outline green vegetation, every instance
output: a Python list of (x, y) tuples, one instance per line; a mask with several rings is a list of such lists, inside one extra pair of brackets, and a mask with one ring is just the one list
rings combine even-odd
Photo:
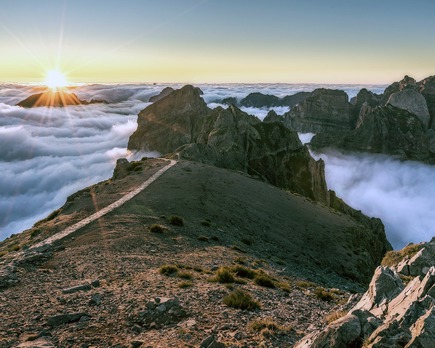
[(295, 284), (297, 287), (302, 288), (316, 287), (317, 285), (318, 284), (308, 281), (296, 281)]
[(168, 264), (166, 265), (162, 265), (164, 266), (160, 267), (159, 272), (160, 274), (168, 276), (176, 274), (179, 270), (179, 269), (176, 265), (172, 265)]
[(193, 286), (193, 282), (189, 281), (183, 281), (179, 283), (178, 286), (180, 288), (188, 288)]
[(285, 282), (278, 282), (274, 285), (280, 289), (285, 292), (290, 293), (291, 291), (291, 287), (289, 283)]
[(293, 329), (290, 327), (284, 327), (278, 324), (271, 318), (263, 318), (259, 319), (256, 319), (250, 322), (247, 327), (249, 331), (261, 333), (260, 334), (265, 337), (272, 337), (284, 333), (291, 331)]
[(324, 301), (332, 301), (336, 299), (336, 296), (331, 292), (321, 287), (317, 287), (314, 291), (314, 295), (318, 298)]
[(255, 301), (250, 294), (240, 289), (236, 289), (228, 295), (224, 297), (223, 301), (225, 305), (229, 306), (229, 307), (241, 309), (252, 310), (258, 309), (261, 307), (260, 306), (259, 302)]
[(410, 244), (401, 250), (397, 251), (388, 251), (385, 255), (381, 263), (382, 266), (392, 267), (397, 265), (399, 263), (406, 257), (411, 258), (416, 254), (422, 249), (424, 245), (422, 244)]
[(191, 273), (184, 271), (182, 271), (177, 273), (177, 277), (180, 278), (184, 279), (189, 280), (193, 279), (193, 275)]
[(256, 277), (257, 273), (255, 270), (239, 265), (234, 265), (236, 266), (231, 267), (231, 271), (237, 275), (239, 277), (244, 278), (253, 279)]
[(150, 232), (155, 233), (164, 233), (165, 229), (165, 227), (159, 224), (152, 224), (149, 228)]
[(41, 234), (42, 232), (42, 230), (38, 228), (34, 228), (36, 229), (33, 229), (30, 235), (31, 240), (32, 239)]
[(271, 288), (275, 288), (275, 284), (272, 278), (268, 275), (266, 273), (260, 272), (255, 276), (254, 281), (255, 284), (264, 287)]
[(247, 245), (252, 245), (252, 241), (250, 239), (246, 238), (242, 238), (241, 241), (243, 243)]
[(171, 216), (170, 219), (170, 224), (176, 226), (184, 226), (184, 222), (183, 218), (182, 218), (178, 216)]
[(202, 220), (201, 225), (207, 227), (211, 227), (211, 222), (207, 220), (203, 221)]
[(209, 240), (209, 238), (205, 236), (201, 235), (197, 237), (197, 240), (205, 242), (208, 242)]
[(232, 272), (228, 268), (224, 267), (220, 267), (216, 272), (214, 277), (210, 280), (215, 281), (221, 283), (234, 283), (236, 279), (235, 278)]

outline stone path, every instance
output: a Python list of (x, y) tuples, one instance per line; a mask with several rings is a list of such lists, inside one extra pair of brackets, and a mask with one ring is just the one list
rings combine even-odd
[(60, 240), (73, 233), (92, 222), (100, 218), (110, 212), (119, 207), (130, 200), (134, 197), (141, 192), (168, 170), (178, 162), (174, 160), (170, 160), (170, 163), (158, 171), (137, 188), (127, 194), (120, 199), (109, 205), (97, 212), (82, 220), (60, 232), (32, 246), (29, 250), (30, 251), (33, 249), (39, 248), (43, 246), (51, 244), (56, 241)]

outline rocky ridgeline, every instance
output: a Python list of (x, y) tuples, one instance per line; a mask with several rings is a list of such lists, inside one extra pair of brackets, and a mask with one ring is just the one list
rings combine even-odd
[(356, 305), (345, 315), (332, 323), (323, 331), (311, 333), (299, 342), (296, 347), (391, 347), (434, 347), (435, 327), (435, 237), (432, 241), (418, 246), (409, 246), (399, 252), (390, 252), (384, 261), (396, 254), (401, 255), (413, 251), (399, 262), (389, 267), (381, 266), (377, 268), (367, 291)]
[(317, 89), (308, 97), (293, 108), (281, 119), (286, 126), (299, 132), (311, 132), (317, 135), (311, 140), (311, 146), (315, 149), (330, 147), (353, 151), (390, 154), (403, 159), (411, 159), (431, 163), (435, 163), (435, 75), (418, 82), (406, 75), (403, 80), (387, 87), (382, 95), (377, 95), (363, 88), (349, 103), (347, 94), (339, 90)]
[(216, 102), (228, 105), (262, 108), (265, 107), (273, 107), (282, 106), (293, 107), (299, 103), (305, 100), (312, 93), (308, 92), (300, 92), (280, 98), (276, 96), (272, 95), (264, 94), (258, 92), (254, 92), (249, 94), (239, 102), (237, 98), (231, 97), (225, 98), (222, 100), (216, 100)]
[(63, 91), (54, 92), (50, 90), (40, 93), (34, 94), (16, 104), (17, 105), (25, 108), (44, 107), (60, 107), (82, 105), (86, 105), (98, 103), (106, 103), (105, 101), (97, 100), (91, 100), (90, 102), (79, 99), (76, 94)]
[(156, 151), (163, 154), (176, 153), (175, 157), (211, 164), (219, 167), (243, 171), (261, 177), (276, 186), (286, 188), (320, 202), (328, 204), (329, 198), (324, 175), (324, 164), (322, 160), (316, 161), (311, 157), (306, 147), (302, 145), (296, 133), (279, 123), (263, 123), (257, 118), (243, 112), (234, 105), (224, 109), (219, 107), (213, 110), (209, 109), (201, 96), (201, 90), (191, 86), (185, 86), (142, 110), (138, 117), (138, 128), (129, 140), (128, 148), (132, 150), (145, 150)]

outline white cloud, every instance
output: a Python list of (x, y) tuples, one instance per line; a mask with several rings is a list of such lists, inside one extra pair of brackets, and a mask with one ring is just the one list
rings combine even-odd
[(421, 163), (409, 161), (401, 161), (382, 155), (356, 154), (346, 154), (331, 151), (316, 155), (324, 159), (326, 164), (326, 177), (329, 188), (333, 190), (351, 206), (370, 216), (381, 218), (386, 228), (387, 237), (395, 248), (401, 248), (411, 242), (429, 241), (435, 234), (435, 187), (433, 179), (435, 175), (435, 166), (426, 165)]

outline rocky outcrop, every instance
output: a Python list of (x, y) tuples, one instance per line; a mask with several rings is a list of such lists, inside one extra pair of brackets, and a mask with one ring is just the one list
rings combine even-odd
[(232, 97), (226, 98), (221, 101), (222, 104), (240, 106), (261, 108), (265, 107), (269, 107), (284, 106), (293, 107), (304, 100), (312, 93), (308, 92), (298, 92), (292, 95), (288, 95), (281, 98), (273, 95), (263, 94), (258, 92), (250, 93), (250, 94), (244, 98), (239, 103), (236, 98)]
[(407, 111), (415, 115), (420, 119), (423, 124), (425, 128), (428, 128), (430, 120), (430, 116), (426, 101), (422, 94), (412, 89), (407, 89), (391, 94), (391, 95), (386, 103), (396, 107)]
[(97, 103), (106, 103), (103, 101), (97, 100), (93, 100), (89, 102), (81, 100), (73, 93), (69, 93), (62, 91), (54, 92), (49, 91), (45, 92), (32, 95), (24, 100), (15, 105), (26, 108), (41, 107), (62, 107), (74, 105), (85, 105)]
[(411, 159), (423, 161), (431, 161), (435, 154), (430, 151), (430, 139), (424, 126), (419, 118), (405, 110), (388, 105), (384, 107), (368, 108), (364, 109), (364, 113), (360, 115), (356, 129), (348, 132), (326, 133), (322, 133), (315, 136), (310, 143), (312, 147), (318, 149), (332, 146), (351, 151), (358, 151), (376, 153), (381, 153), (394, 155), (404, 159)]
[(327, 204), (329, 195), (326, 186), (323, 161), (315, 161), (310, 155), (307, 148), (302, 145), (296, 133), (280, 123), (263, 123), (258, 119), (243, 112), (233, 105), (225, 109), (219, 107), (213, 110), (209, 109), (200, 96), (200, 91), (192, 86), (186, 86), (143, 110), (138, 117), (138, 129), (130, 138), (128, 148), (132, 150), (149, 150), (164, 153), (176, 153), (176, 157), (215, 165), (220, 167), (244, 171), (262, 178), (277, 186), (289, 189), (313, 199)]
[(138, 116), (138, 129), (130, 136), (128, 144), (128, 149), (135, 150), (156, 151), (162, 154), (173, 152), (180, 146), (190, 143), (195, 142), (203, 121), (210, 111), (203, 99), (199, 96), (202, 94), (201, 90), (192, 86), (186, 86), (173, 92), (165, 98), (149, 106), (140, 112)]
[(430, 116), (430, 118), (429, 127), (433, 130), (435, 130), (435, 76), (431, 76), (419, 82), (419, 91), (424, 97), (426, 101), (428, 108)]
[(280, 99), (277, 97), (273, 95), (269, 95), (256, 92), (252, 93), (251, 93), (247, 96), (241, 100), (240, 104), (241, 106), (250, 107), (254, 107), (258, 108), (265, 107), (269, 107), (278, 106), (279, 104)]
[[(435, 238), (430, 242), (425, 244), (423, 248), (409, 260), (402, 260), (398, 267), (379, 267), (375, 272), (368, 290), (354, 308), (345, 316), (332, 323), (324, 330), (320, 332), (314, 332), (299, 342), (295, 347), (330, 347), (343, 346), (361, 347), (364, 341), (364, 347), (433, 347), (435, 332), (435, 269), (434, 262)], [(400, 267), (404, 262), (414, 267), (413, 271), (415, 275), (414, 279), (404, 278), (409, 283), (405, 286), (401, 278), (410, 274), (406, 267)], [(405, 273), (398, 273), (397, 269), (405, 270)]]
[(284, 122), (286, 126), (299, 132), (308, 133), (319, 133), (328, 131), (345, 130), (350, 130), (352, 121), (351, 105), (348, 100), (348, 96), (344, 91), (325, 89), (321, 88), (314, 91), (302, 102), (284, 115)]
[(151, 102), (156, 102), (162, 99), (172, 93), (175, 90), (171, 87), (166, 87), (157, 95), (150, 97), (148, 101)]
[(267, 115), (264, 119), (263, 122), (267, 123), (274, 122), (283, 122), (283, 117), (276, 114), (277, 113), (273, 110), (270, 110)]

